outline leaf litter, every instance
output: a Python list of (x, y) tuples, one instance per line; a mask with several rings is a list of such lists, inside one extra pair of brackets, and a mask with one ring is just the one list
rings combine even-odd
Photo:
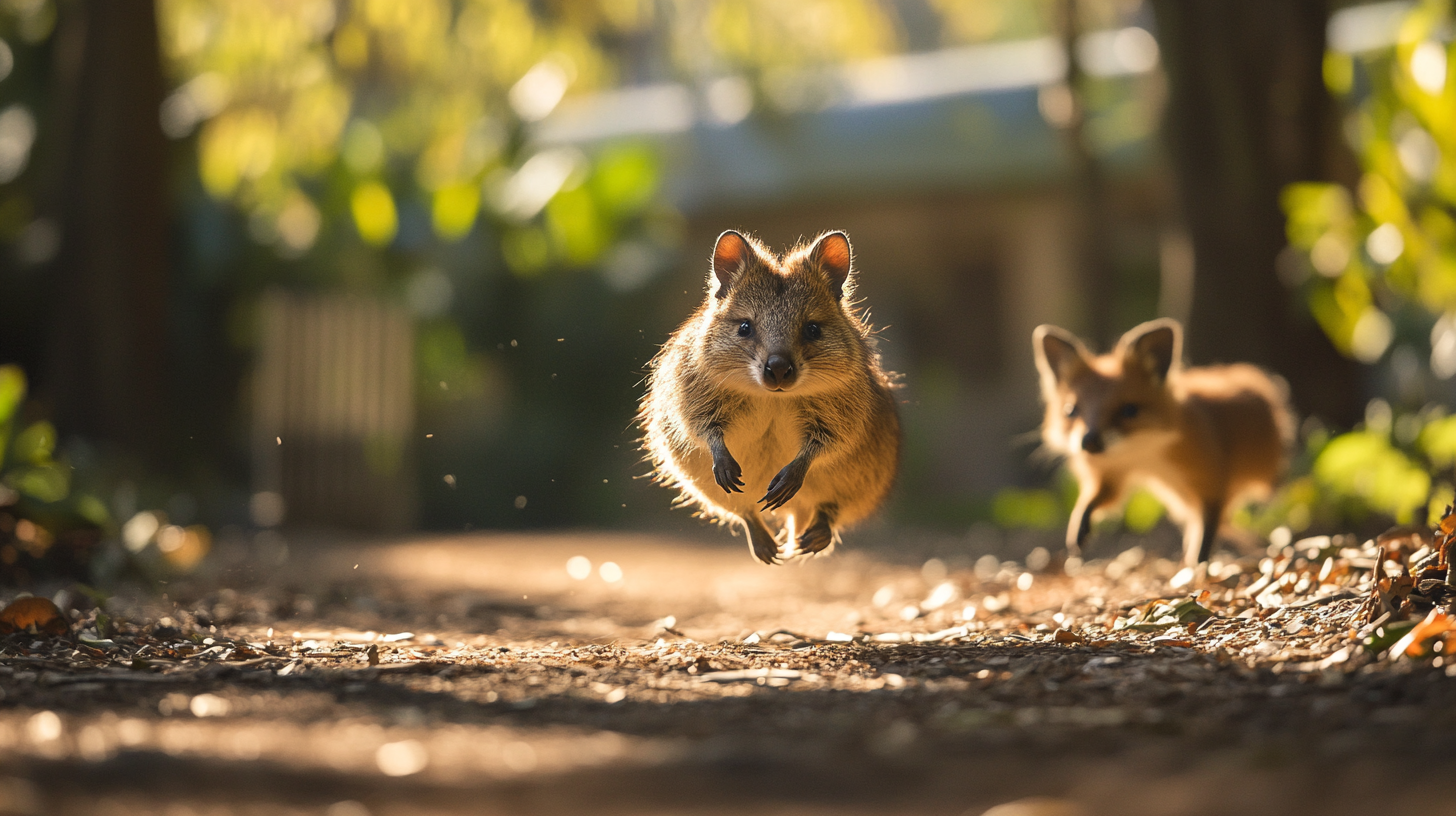
[[(661, 609), (606, 640), (541, 634), (553, 623), (544, 611), (509, 619), (491, 636), (459, 630), (446, 636), (329, 627), (327, 615), (299, 602), (310, 617), (292, 616), (296, 629), (254, 614), (248, 622), (223, 610), (258, 601), (227, 589), (173, 616), (110, 615), (101, 607), (65, 612), (47, 599), (17, 598), (0, 615), (0, 692), (26, 712), (142, 705), (152, 718), (191, 720), (215, 733), (258, 720), (298, 719), (290, 744), (262, 742), (318, 762), (341, 737), (333, 723), (358, 699), (384, 727), (358, 746), (357, 767), (389, 775), (376, 761), (387, 745), (416, 741), (425, 760), (410, 772), (438, 779), (515, 774), (568, 761), (537, 744), (540, 734), (568, 726), (578, 741), (603, 728), (639, 735), (590, 761), (681, 755), (681, 740), (704, 726), (664, 721), (655, 726), (628, 723), (662, 702), (743, 700), (765, 716), (726, 709), (719, 730), (812, 738), (815, 715), (839, 731), (860, 729), (870, 754), (905, 753), (1000, 731), (1030, 734), (1151, 727), (1182, 717), (1216, 728), (1235, 720), (1209, 711), (1249, 711), (1251, 692), (1277, 699), (1335, 688), (1380, 688), (1380, 677), (1422, 672), (1456, 678), (1452, 569), (1456, 522), (1449, 512), (1433, 532), (1402, 527), (1362, 543), (1347, 535), (1310, 537), (1263, 553), (1213, 562), (1191, 580), (1182, 580), (1168, 562), (1135, 550), (1064, 573), (1035, 573), (1005, 563), (996, 571), (939, 571), (916, 603), (914, 582), (877, 588), (867, 572), (850, 618), (818, 630), (760, 625), (729, 636), (707, 630), (704, 617)], [(405, 690), (441, 690), (482, 710), (483, 728), (546, 729), (503, 736), (496, 752), (469, 763), (444, 761), (438, 732), (381, 714)], [(99, 743), (107, 751), (148, 744), (113, 728)], [(337, 703), (306, 697), (327, 688)], [(157, 746), (167, 751), (165, 731), (153, 731)]]

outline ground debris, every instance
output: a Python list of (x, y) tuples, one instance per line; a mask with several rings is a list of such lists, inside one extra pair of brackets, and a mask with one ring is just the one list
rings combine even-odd
[[(389, 581), (336, 589), (201, 591), (182, 600), (120, 601), (78, 611), (62, 603), (71, 637), (30, 630), (0, 636), (0, 735), (19, 756), (97, 761), (128, 751), (160, 756), (253, 757), (289, 766), (458, 786), (610, 762), (717, 762), (745, 746), (783, 746), (797, 758), (858, 749), (872, 762), (922, 762), (934, 757), (991, 756), (1012, 744), (1037, 753), (1149, 733), (1187, 735), (1184, 751), (1237, 743), (1248, 729), (1289, 734), (1420, 723), (1419, 712), (1456, 710), (1449, 657), (1456, 633), (1447, 585), (1451, 533), (1406, 530), (1361, 543), (1349, 536), (1311, 537), (1238, 558), (1222, 554), (1193, 578), (1135, 547), (1112, 559), (1031, 574), (1011, 561), (973, 570), (943, 563), (923, 570), (886, 560), (825, 559), (798, 570), (752, 572), (752, 580), (780, 583), (746, 600), (715, 585), (726, 566), (683, 567), (673, 546), (653, 551), (669, 568), (660, 582), (629, 598), (630, 580), (574, 596), (515, 589), (498, 553), (488, 563), (503, 585), (469, 592), (405, 591)], [(258, 617), (257, 610), (285, 608), (254, 595), (293, 597), (290, 617)], [(681, 583), (709, 600), (659, 598)]]

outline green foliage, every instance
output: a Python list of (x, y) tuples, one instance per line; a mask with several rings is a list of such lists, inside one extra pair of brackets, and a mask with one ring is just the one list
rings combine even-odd
[[(23, 403), (27, 387), (24, 374), (17, 365), (0, 366), (0, 484), (5, 487), (0, 493), (0, 507), (22, 497), (48, 504), (63, 501), (70, 492), (71, 471), (68, 466), (53, 459), (56, 443), (56, 431), (52, 423), (42, 420), (31, 423), (17, 434), (13, 432), (16, 414)], [(3, 501), (8, 493), (14, 496), (10, 501)]]
[(16, 460), (35, 465), (44, 464), (50, 460), (54, 452), (56, 441), (56, 432), (54, 426), (43, 420), (30, 425), (16, 437), (11, 444), (11, 457)]
[(1172, 627), (1200, 622), (1213, 616), (1213, 612), (1198, 602), (1197, 596), (1190, 596), (1179, 601), (1165, 600), (1156, 600), (1143, 607), (1133, 609), (1127, 617), (1118, 619), (1114, 622), (1113, 631), (1126, 630), (1148, 632), (1162, 631)]
[[(32, 421), (16, 434), (13, 430), (26, 396), (26, 377), (16, 365), (0, 366), (0, 474), (0, 583), (25, 585), (42, 575), (112, 581), (124, 570), (147, 577), (191, 569), (207, 551), (209, 536), (206, 528), (153, 525), (141, 547), (124, 546), (116, 539), (121, 531), (106, 503), (96, 495), (107, 475), (99, 464), (78, 472), (62, 457), (57, 458), (57, 429), (47, 420)], [(137, 515), (165, 521), (165, 515), (144, 512)], [(139, 551), (153, 540), (158, 544), (145, 556)]]
[(1452, 468), (1456, 463), (1456, 416), (1436, 417), (1426, 423), (1420, 432), (1418, 439), (1419, 447), (1433, 467), (1444, 470)]
[(1237, 520), (1244, 525), (1264, 533), (1283, 525), (1298, 533), (1315, 526), (1327, 529), (1346, 528), (1380, 518), (1379, 523), (1421, 523), (1439, 516), (1444, 506), (1452, 501), (1456, 472), (1456, 421), (1439, 406), (1430, 406), (1418, 412), (1395, 413), (1383, 400), (1371, 401), (1364, 424), (1349, 432), (1332, 436), (1320, 430), (1309, 434), (1296, 458), (1292, 475), (1269, 503)]
[[(1310, 183), (1291, 185), (1283, 195), (1289, 243), (1300, 252), (1301, 267), (1286, 270), (1290, 283), (1298, 280), (1316, 320), (1339, 349), (1365, 363), (1379, 361), (1394, 339), (1393, 313), (1409, 303), (1432, 315), (1456, 315), (1456, 81), (1450, 77), (1456, 54), (1442, 34), (1453, 22), (1449, 0), (1423, 0), (1408, 11), (1394, 47), (1353, 56), (1332, 52), (1325, 59), (1325, 79), (1330, 90), (1354, 106), (1346, 129), (1363, 171), (1355, 192), (1334, 184)], [(1437, 323), (1433, 336), (1432, 369), (1443, 378), (1456, 374), (1456, 324), (1449, 317)]]
[(1149, 532), (1162, 518), (1164, 514), (1164, 508), (1160, 501), (1146, 490), (1139, 490), (1130, 497), (1123, 511), (1123, 520), (1126, 527), (1132, 532), (1141, 534)]
[(1022, 490), (1010, 488), (999, 491), (993, 499), (992, 518), (998, 526), (1009, 529), (1024, 528), (1048, 530), (1055, 529), (1065, 523), (1067, 512), (1058, 496), (1053, 491), (1041, 489)]
[(0, 369), (0, 425), (6, 425), (11, 421), (22, 402), (26, 391), (26, 382), (23, 371), (16, 365), (2, 365)]
[(1415, 511), (1427, 504), (1431, 488), (1431, 479), (1426, 469), (1392, 444), (1389, 433), (1371, 429), (1365, 429), (1344, 434), (1331, 440), (1315, 459), (1313, 473), (1319, 484), (1339, 498), (1360, 501), (1370, 509), (1392, 517), (1399, 523), (1411, 523)]
[(45, 463), (14, 469), (5, 474), (5, 482), (20, 494), (44, 503), (52, 503), (64, 500), (70, 492), (70, 473), (68, 467), (54, 462)]
[(209, 196), (235, 204), (248, 218), (254, 239), (273, 244), (284, 258), (302, 258), (323, 242), (354, 238), (373, 251), (396, 250), (406, 208), (423, 203), (435, 241), (452, 244), (468, 235), (482, 216), (494, 225), (511, 270), (530, 277), (554, 265), (581, 267), (595, 263), (656, 195), (658, 173), (655, 154), (643, 147), (606, 147), (594, 172), (577, 151), (533, 147), (529, 129), (568, 96), (602, 87), (612, 80), (611, 61), (597, 42), (612, 29), (651, 23), (584, 4), (575, 14), (560, 14), (523, 0), (378, 0), (219, 4), (205, 0), (164, 0), (159, 5), (163, 50), (178, 87), (163, 109), (163, 123), (175, 138), (196, 132), (197, 174)]
[[(1007, 488), (997, 492), (991, 504), (991, 519), (998, 526), (1005, 529), (1057, 530), (1066, 524), (1077, 497), (1075, 481), (1064, 473), (1061, 478), (1063, 490)], [(1164, 509), (1161, 503), (1147, 490), (1138, 490), (1133, 493), (1122, 509), (1122, 524), (1132, 532), (1141, 534), (1151, 531), (1163, 517)]]

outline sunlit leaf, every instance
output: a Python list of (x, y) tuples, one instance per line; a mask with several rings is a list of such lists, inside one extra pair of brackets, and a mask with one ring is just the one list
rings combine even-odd
[(433, 197), (432, 218), (435, 233), (443, 239), (449, 241), (459, 240), (468, 234), (474, 225), (480, 209), (481, 197), (479, 184), (466, 183), (447, 186), (436, 191)]
[(70, 487), (70, 468), (56, 463), (30, 466), (16, 469), (7, 474), (6, 483), (21, 494), (42, 502), (50, 503), (60, 501), (68, 495)]
[(997, 525), (1005, 528), (1056, 529), (1065, 523), (1066, 513), (1056, 494), (1048, 490), (1024, 490), (1009, 488), (999, 491), (993, 499), (992, 516)]
[(1321, 452), (1314, 464), (1314, 476), (1323, 484), (1339, 493), (1359, 497), (1374, 509), (1392, 516), (1400, 523), (1410, 523), (1415, 509), (1425, 505), (1431, 489), (1431, 479), (1427, 472), (1402, 452), (1392, 446), (1387, 435), (1368, 431), (1356, 431), (1336, 437)]
[(545, 210), (546, 220), (551, 236), (562, 255), (569, 263), (580, 266), (588, 264), (596, 260), (609, 244), (609, 236), (593, 198), (583, 187), (559, 193), (549, 202)]
[(105, 502), (91, 493), (85, 493), (76, 497), (75, 506), (77, 513), (85, 520), (99, 527), (109, 526), (112, 520), (111, 514)]
[(605, 211), (616, 216), (627, 215), (638, 211), (649, 203), (657, 191), (659, 168), (656, 154), (646, 145), (618, 146), (603, 153), (599, 158), (590, 184), (597, 200)]
[(1456, 628), (1456, 617), (1437, 609), (1432, 609), (1426, 618), (1415, 625), (1398, 641), (1391, 646), (1392, 656), (1417, 658), (1430, 655), (1429, 640), (1442, 636)]
[(1418, 438), (1420, 447), (1431, 462), (1438, 467), (1450, 467), (1456, 463), (1456, 415), (1434, 420), (1425, 425)]
[[(1345, 131), (1357, 153), (1362, 172), (1354, 196), (1338, 185), (1303, 183), (1286, 187), (1283, 198), (1290, 244), (1305, 253), (1311, 267), (1335, 284), (1314, 277), (1303, 287), (1316, 320), (1340, 351), (1367, 363), (1379, 360), (1393, 335), (1394, 316), (1410, 303), (1434, 317), (1456, 311), (1456, 221), (1450, 214), (1456, 206), (1456, 85), (1450, 70), (1456, 55), (1446, 33), (1450, 23), (1450, 0), (1422, 0), (1404, 9), (1396, 44), (1354, 55), (1329, 52), (1324, 59), (1325, 84), (1352, 105)], [(1439, 377), (1449, 377), (1456, 361), (1448, 355), (1432, 365)]]
[(398, 226), (398, 220), (394, 200), (387, 187), (375, 180), (360, 185), (355, 189), (350, 201), (351, 212), (360, 237), (366, 242), (375, 246), (383, 246), (389, 244), (395, 236)]
[(1383, 652), (1400, 640), (1412, 629), (1416, 626), (1417, 622), (1413, 621), (1394, 621), (1379, 627), (1362, 641), (1362, 646), (1368, 651), (1374, 653)]
[(7, 634), (19, 632), (29, 632), (59, 636), (70, 634), (70, 628), (63, 613), (51, 600), (41, 597), (26, 597), (14, 601), (0, 611), (0, 634)]
[(1124, 523), (1130, 531), (1141, 534), (1149, 532), (1161, 519), (1164, 513), (1163, 505), (1152, 494), (1145, 490), (1139, 490), (1130, 497), (1124, 510)]
[(33, 423), (15, 437), (11, 446), (11, 455), (13, 459), (38, 465), (49, 462), (53, 455), (56, 443), (56, 429), (50, 422), (42, 420)]
[(26, 378), (19, 366), (11, 364), (0, 365), (0, 426), (4, 425), (10, 421), (23, 401), (27, 390)]

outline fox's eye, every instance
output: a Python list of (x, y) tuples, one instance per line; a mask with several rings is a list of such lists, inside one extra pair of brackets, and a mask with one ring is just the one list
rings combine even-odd
[(1067, 418), (1075, 418), (1078, 414), (1078, 405), (1074, 402), (1067, 402), (1064, 408), (1064, 413)]
[(803, 333), (805, 338), (810, 341), (822, 338), (822, 327), (816, 322), (809, 322), (804, 325)]
[(1119, 415), (1124, 419), (1132, 419), (1138, 416), (1140, 409), (1138, 405), (1134, 404), (1124, 404), (1119, 410)]
[(739, 324), (737, 332), (738, 336), (743, 337), (749, 337), (752, 333), (753, 329), (750, 321), (744, 320)]

